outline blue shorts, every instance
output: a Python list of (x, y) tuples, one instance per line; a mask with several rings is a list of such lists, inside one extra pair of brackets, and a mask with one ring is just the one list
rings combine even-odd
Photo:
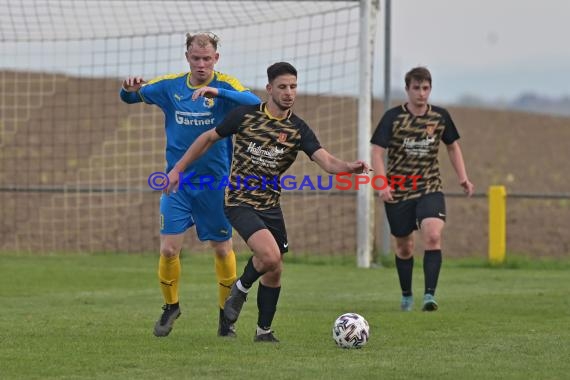
[(211, 189), (206, 188), (202, 189), (197, 184), (194, 189), (190, 186), (184, 186), (175, 193), (168, 195), (162, 194), (160, 200), (160, 233), (167, 235), (184, 233), (189, 228), (196, 224), (197, 235), (200, 241), (224, 241), (229, 240), (232, 236), (232, 228), (224, 213), (224, 199), (225, 189), (217, 190), (217, 184)]

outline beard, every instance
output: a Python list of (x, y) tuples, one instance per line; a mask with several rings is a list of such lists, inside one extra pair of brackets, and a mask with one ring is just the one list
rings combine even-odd
[(281, 101), (278, 99), (273, 98), (273, 101), (276, 106), (282, 111), (287, 111), (293, 107), (294, 101), (290, 101), (290, 105), (286, 105)]

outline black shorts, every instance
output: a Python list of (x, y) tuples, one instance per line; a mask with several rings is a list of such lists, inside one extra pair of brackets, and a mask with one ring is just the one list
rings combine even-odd
[(397, 237), (405, 237), (411, 234), (413, 231), (418, 229), (423, 219), (432, 217), (442, 219), (445, 223), (446, 217), (445, 199), (442, 192), (435, 192), (423, 195), (418, 198), (403, 201), (396, 203), (385, 203), (385, 208), (386, 214), (391, 230), (391, 234)]
[(266, 210), (256, 210), (252, 207), (248, 206), (224, 206), (225, 213), (229, 221), (232, 226), (246, 242), (256, 232), (263, 229), (268, 229), (271, 233), (276, 241), (282, 255), (288, 251), (288, 242), (284, 218), (281, 208), (277, 207)]

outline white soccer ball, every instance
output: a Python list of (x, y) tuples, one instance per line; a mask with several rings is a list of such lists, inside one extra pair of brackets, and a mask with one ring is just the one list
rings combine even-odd
[(332, 336), (337, 345), (338, 346), (344, 348), (361, 348), (366, 344), (369, 338), (369, 325), (365, 318), (358, 314), (354, 313), (344, 313), (335, 320), (332, 330)]

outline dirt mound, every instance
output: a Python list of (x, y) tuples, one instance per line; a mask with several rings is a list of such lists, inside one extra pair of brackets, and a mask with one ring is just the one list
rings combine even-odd
[[(164, 169), (164, 144), (163, 115), (158, 108), (145, 105), (125, 105), (118, 97), (120, 81), (107, 79), (83, 79), (51, 74), (3, 72), (0, 93), (3, 105), (0, 120), (0, 217), (0, 250), (18, 250), (39, 252), (62, 251), (105, 251), (150, 252), (158, 249), (158, 193), (149, 192), (146, 181), (149, 174)], [(479, 192), (486, 192), (489, 185), (505, 184), (510, 194), (568, 192), (570, 119), (514, 112), (449, 107), (462, 138), (461, 142), (469, 173)], [(306, 252), (329, 255), (353, 255), (356, 247), (356, 199), (347, 192), (342, 193), (305, 191), (283, 193), (283, 205), (288, 225), (292, 254)], [(562, 256), (570, 253), (570, 239), (565, 232), (570, 222), (570, 201), (508, 198), (508, 250), (536, 255)], [(356, 99), (335, 97), (300, 96), (295, 111), (312, 126), (327, 149), (347, 160), (356, 159)], [(447, 200), (449, 220), (445, 233), (445, 253), (451, 256), (487, 255), (487, 199), (481, 198), (467, 199), (451, 196)], [(290, 171), (292, 175), (325, 175), (302, 154)], [(441, 162), (446, 193), (460, 192), (442, 146)], [(185, 251), (208, 250), (208, 246), (195, 240), (194, 232), (189, 232)], [(376, 203), (376, 244), (380, 246), (382, 208)], [(374, 128), (382, 112), (382, 102), (373, 102)], [(243, 252), (248, 250), (238, 237), (238, 249)]]

